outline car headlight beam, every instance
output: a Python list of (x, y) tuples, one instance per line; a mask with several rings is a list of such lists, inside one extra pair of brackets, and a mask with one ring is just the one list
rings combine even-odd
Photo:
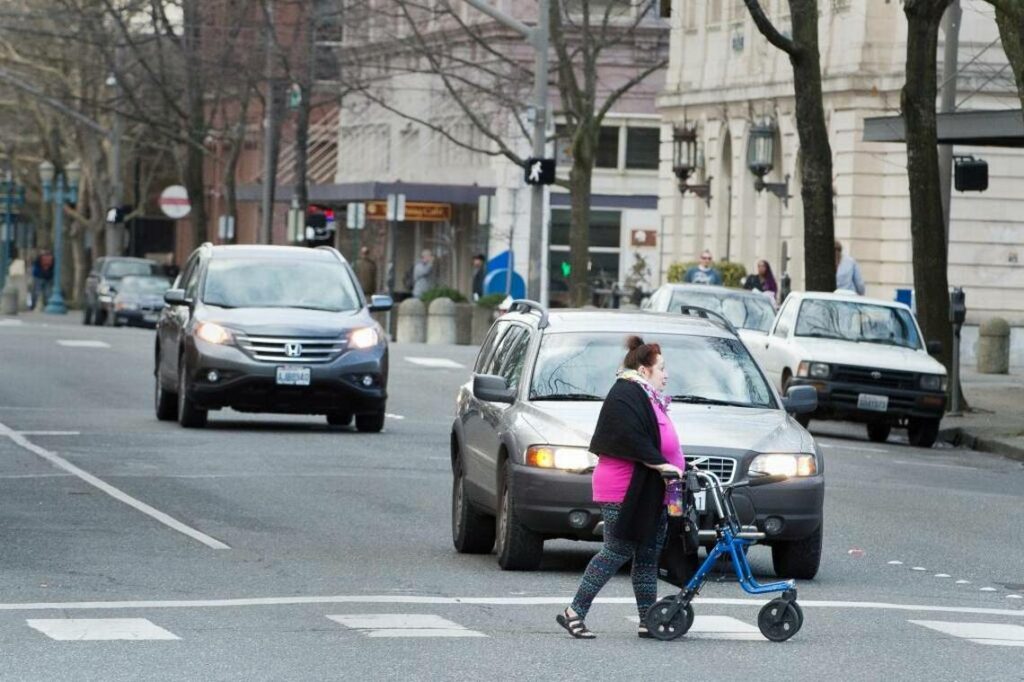
[(202, 322), (196, 327), (195, 336), (199, 339), (209, 343), (221, 345), (230, 342), (232, 337), (230, 332), (220, 325), (212, 322)]
[(756, 456), (752, 461), (749, 467), (749, 472), (770, 475), (785, 475), (789, 477), (803, 477), (813, 475), (817, 473), (816, 461), (814, 455), (808, 454), (762, 454)]
[(349, 346), (353, 348), (362, 349), (370, 348), (377, 345), (379, 341), (379, 336), (376, 330), (370, 326), (352, 331), (349, 337)]
[(575, 472), (583, 472), (591, 469), (597, 464), (597, 457), (584, 448), (543, 445), (537, 445), (529, 447), (526, 454), (526, 464), (532, 467), (561, 470)]

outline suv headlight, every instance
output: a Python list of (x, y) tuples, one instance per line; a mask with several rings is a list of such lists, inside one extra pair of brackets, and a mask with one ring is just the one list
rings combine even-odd
[(947, 388), (948, 380), (946, 376), (942, 375), (934, 375), (926, 374), (921, 376), (920, 384), (922, 389), (933, 391), (945, 391)]
[(752, 460), (748, 471), (769, 475), (783, 474), (789, 477), (803, 477), (813, 475), (817, 473), (816, 461), (814, 455), (808, 454), (762, 454), (757, 456)]
[(804, 361), (799, 364), (797, 374), (800, 377), (809, 377), (822, 379), (830, 377), (830, 366), (826, 363)]
[(536, 445), (528, 448), (526, 455), (526, 464), (532, 467), (563, 470), (577, 472), (584, 472), (596, 466), (597, 457), (584, 448), (555, 446), (549, 445)]
[(376, 345), (379, 341), (379, 336), (374, 328), (369, 327), (354, 330), (350, 333), (349, 340), (349, 346), (353, 348), (362, 349), (370, 348)]
[(219, 345), (229, 343), (232, 338), (231, 333), (226, 329), (220, 325), (212, 322), (202, 322), (195, 328), (195, 336), (200, 339), (206, 342)]

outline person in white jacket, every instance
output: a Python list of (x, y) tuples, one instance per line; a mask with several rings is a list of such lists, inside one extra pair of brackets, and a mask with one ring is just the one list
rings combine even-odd
[(836, 239), (835, 244), (836, 272), (836, 288), (845, 290), (854, 291), (859, 295), (865, 295), (865, 287), (863, 278), (857, 261), (851, 256), (843, 254), (843, 248), (841, 243)]

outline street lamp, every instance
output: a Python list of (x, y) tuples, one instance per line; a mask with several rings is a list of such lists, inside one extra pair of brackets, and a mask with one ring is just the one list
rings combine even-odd
[(0, 233), (0, 293), (5, 288), (11, 244), (14, 240), (14, 223), (13, 216), (15, 210), (24, 204), (24, 187), (13, 180), (13, 175), (9, 170), (6, 175), (6, 180), (0, 183), (0, 194), (3, 198), (4, 214), (2, 229)]
[(683, 127), (673, 129), (673, 171), (678, 179), (680, 193), (684, 195), (688, 191), (705, 200), (706, 205), (710, 206), (711, 194), (710, 189), (712, 179), (709, 175), (704, 185), (692, 185), (687, 183), (688, 178), (695, 172), (703, 170), (704, 163), (703, 154), (698, 150), (696, 129), (692, 127)]
[(790, 175), (786, 174), (783, 182), (779, 183), (764, 182), (764, 176), (771, 172), (774, 162), (774, 151), (777, 129), (773, 121), (766, 119), (759, 122), (755, 122), (751, 129), (748, 140), (747, 155), (748, 168), (756, 177), (754, 186), (758, 193), (766, 189), (783, 200), (784, 205), (788, 207), (788, 183)]
[(57, 174), (54, 165), (45, 159), (39, 166), (39, 173), (45, 202), (53, 202), (55, 216), (54, 259), (54, 282), (52, 294), (43, 312), (51, 314), (67, 314), (67, 308), (62, 294), (61, 275), (63, 236), (63, 216), (65, 203), (77, 203), (78, 185), (81, 173), (80, 164), (76, 161), (69, 163), (61, 174)]

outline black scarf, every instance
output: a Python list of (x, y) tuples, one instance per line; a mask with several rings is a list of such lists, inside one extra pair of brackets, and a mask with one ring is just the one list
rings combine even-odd
[(610, 390), (603, 404), (589, 448), (592, 453), (636, 462), (616, 527), (616, 537), (633, 542), (645, 542), (656, 529), (664, 501), (665, 487), (660, 472), (645, 465), (668, 463), (661, 452), (660, 433), (654, 409), (646, 393), (641, 386), (629, 380), (618, 379)]

